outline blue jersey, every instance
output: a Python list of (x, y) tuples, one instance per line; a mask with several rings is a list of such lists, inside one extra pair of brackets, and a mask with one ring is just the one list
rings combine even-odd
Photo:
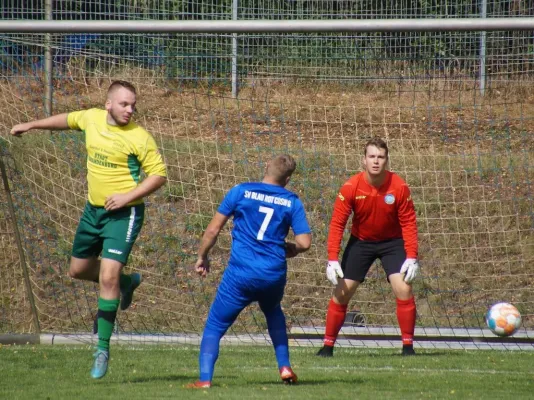
[(226, 216), (234, 216), (234, 226), (232, 232), (232, 246), (229, 264), (229, 268), (233, 268), (235, 273), (251, 277), (270, 280), (278, 278), (286, 274), (287, 266), (285, 248), (285, 239), (291, 227), (295, 235), (311, 233), (302, 203), (297, 195), (280, 186), (263, 183), (242, 183), (232, 188), (227, 194), (218, 208), (218, 212)]

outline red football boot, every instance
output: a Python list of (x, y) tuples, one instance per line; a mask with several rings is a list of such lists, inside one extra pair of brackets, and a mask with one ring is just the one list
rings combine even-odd
[(209, 381), (200, 381), (200, 380), (193, 383), (188, 384), (187, 383), (186, 388), (193, 389), (203, 389), (210, 388), (211, 386), (211, 382)]
[(297, 380), (297, 376), (290, 367), (285, 366), (281, 368), (280, 369), (280, 376), (283, 382), (287, 384), (296, 384), (298, 379)]

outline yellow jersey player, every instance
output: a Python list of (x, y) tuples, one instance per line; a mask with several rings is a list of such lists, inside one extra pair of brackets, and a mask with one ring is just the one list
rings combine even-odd
[[(74, 238), (69, 274), (72, 278), (97, 282), (100, 288), (97, 318), (98, 342), (90, 375), (96, 379), (102, 378), (107, 372), (109, 356), (109, 344), (118, 308), (125, 310), (131, 304), (133, 292), (142, 281), (139, 273), (129, 275), (122, 273), (133, 245), (141, 229), (144, 218), (144, 205), (143, 198), (161, 187), (166, 181), (166, 168), (151, 134), (131, 120), (136, 106), (136, 89), (131, 83), (124, 81), (113, 81), (108, 90), (104, 109), (92, 109), (59, 114), (46, 118), (16, 125), (11, 130), (11, 135), (18, 136), (32, 129), (71, 129), (84, 131), (87, 154), (88, 199)], [(147, 175), (141, 182), (141, 170)]]

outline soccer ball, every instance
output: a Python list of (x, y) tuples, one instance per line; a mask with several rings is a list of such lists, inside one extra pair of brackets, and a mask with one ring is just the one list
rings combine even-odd
[(486, 323), (491, 331), (498, 336), (504, 337), (514, 334), (521, 325), (521, 316), (516, 307), (511, 304), (502, 302), (503, 303), (498, 303), (491, 306), (486, 315)]

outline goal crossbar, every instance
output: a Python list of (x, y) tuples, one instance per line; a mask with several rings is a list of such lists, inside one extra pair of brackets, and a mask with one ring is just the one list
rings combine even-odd
[(392, 19), (370, 20), (353, 19), (337, 20), (216, 20), (190, 21), (132, 20), (115, 21), (43, 20), (39, 21), (31, 20), (8, 20), (0, 21), (0, 33), (7, 33), (182, 33), (219, 33), (296, 32), (388, 32), (415, 31), (426, 32), (449, 31), (465, 31), (534, 30), (534, 18), (519, 17), (521, 18), (470, 18), (432, 19)]

